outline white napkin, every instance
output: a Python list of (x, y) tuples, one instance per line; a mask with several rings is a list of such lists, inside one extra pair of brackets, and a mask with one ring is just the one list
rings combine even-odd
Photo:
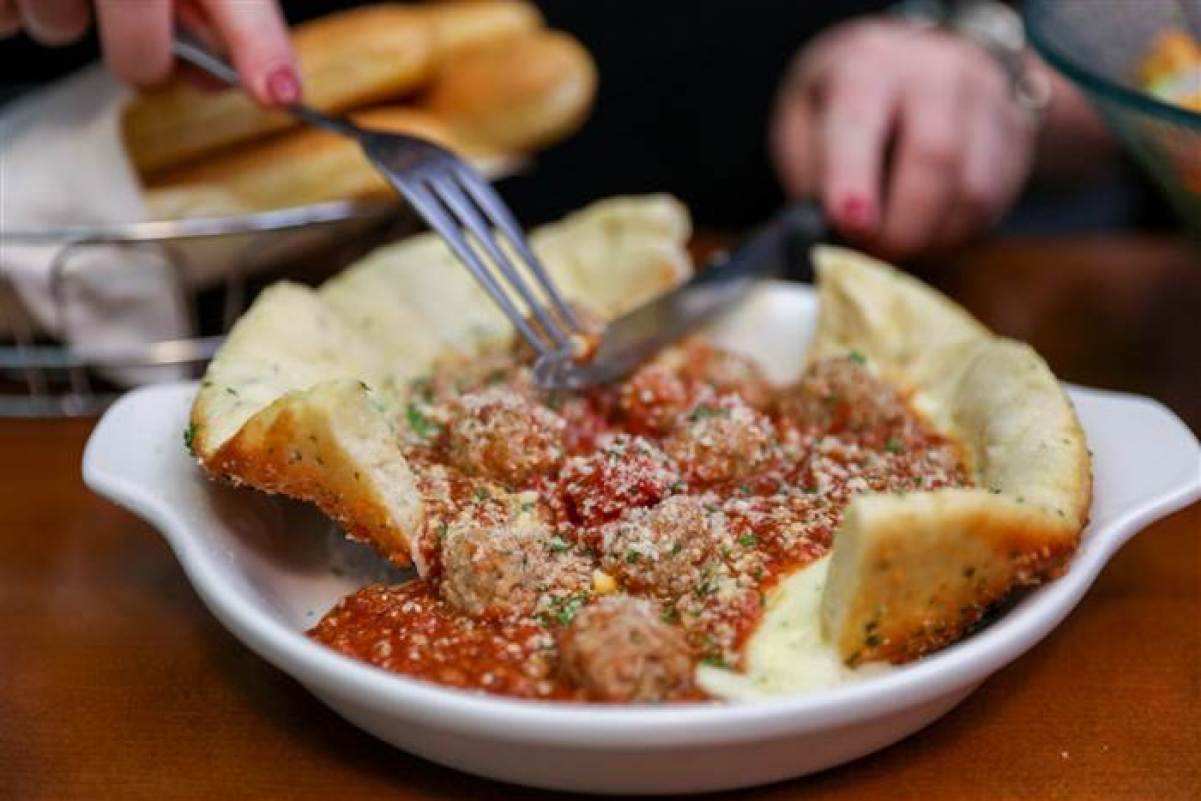
[[(121, 145), (118, 111), (128, 92), (98, 65), (85, 69), (0, 109), (0, 274), (12, 285), (28, 320), (38, 332), (64, 342), (85, 354), (90, 347), (156, 341), (190, 336), (193, 332), (187, 299), (166, 255), (155, 245), (78, 247), (67, 259), (59, 307), (52, 292), (52, 265), (61, 245), (17, 244), (3, 235), (9, 230), (142, 221), (146, 213), (138, 181)], [(115, 370), (113, 375), (124, 383), (165, 377), (162, 371)], [(15, 309), (0, 307), (0, 337), (19, 324)]]

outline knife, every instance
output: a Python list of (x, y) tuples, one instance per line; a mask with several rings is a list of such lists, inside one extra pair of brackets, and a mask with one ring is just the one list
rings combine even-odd
[(657, 351), (677, 340), (740, 300), (760, 281), (772, 277), (808, 277), (813, 274), (808, 255), (810, 246), (829, 239), (822, 209), (815, 203), (807, 202), (789, 206), (760, 228), (733, 252), (719, 257), (680, 286), (646, 303), (607, 325), (590, 359), (584, 362), (567, 359), (540, 361), (535, 367), (535, 377), (539, 385), (546, 389), (575, 390), (612, 381), (632, 371)]

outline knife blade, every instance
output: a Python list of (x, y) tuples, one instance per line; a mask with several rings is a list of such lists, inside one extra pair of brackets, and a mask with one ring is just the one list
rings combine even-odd
[(564, 360), (540, 362), (535, 369), (536, 381), (545, 388), (574, 390), (614, 380), (630, 372), (660, 349), (677, 340), (741, 299), (761, 280), (788, 274), (800, 265), (807, 266), (809, 247), (828, 238), (821, 207), (813, 203), (802, 203), (788, 207), (769, 221), (734, 251), (717, 259), (678, 287), (646, 303), (607, 325), (590, 360), (583, 362)]

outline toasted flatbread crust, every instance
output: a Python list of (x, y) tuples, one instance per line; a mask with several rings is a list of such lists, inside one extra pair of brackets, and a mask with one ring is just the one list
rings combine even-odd
[(1061, 573), (1078, 544), (1091, 501), (1091, 466), (1084, 435), (1071, 403), (1042, 359), (1027, 345), (995, 336), (941, 294), (889, 266), (848, 250), (822, 247), (814, 253), (821, 285), (819, 324), (810, 359), (859, 352), (880, 375), (907, 394), (934, 426), (963, 445), (977, 487), (892, 495), (859, 495), (849, 504), (836, 538), (822, 604), (823, 630), (850, 663), (871, 660), (906, 661), (958, 639), (993, 605), (1019, 587), (1032, 585)]
[[(208, 369), (191, 411), (191, 447), (204, 469), (220, 478), (312, 502), (343, 525), (349, 534), (368, 541), (391, 560), (402, 565), (416, 558), (418, 570), (425, 570), (413, 546), (424, 512), (391, 423), (400, 412), (407, 381), (450, 350), (469, 358), (512, 341), (512, 328), (445, 246), (430, 234), (382, 248), (318, 290), (283, 282), (266, 289), (238, 322)], [(685, 208), (666, 195), (604, 200), (531, 234), (531, 245), (567, 296), (584, 298), (600, 315), (613, 316), (685, 279), (691, 269), (685, 247), (690, 231)], [(614, 284), (592, 297), (578, 293), (606, 280)]]
[(390, 450), (396, 436), (387, 419), (372, 403), (366, 384), (343, 378), (284, 395), (256, 414), (204, 463), (207, 470), (234, 483), (310, 501), (341, 526), (350, 537), (372, 543), (393, 561), (404, 566), (410, 562), (409, 535), (422, 521), (423, 508), (415, 479), (404, 460), (392, 458)]

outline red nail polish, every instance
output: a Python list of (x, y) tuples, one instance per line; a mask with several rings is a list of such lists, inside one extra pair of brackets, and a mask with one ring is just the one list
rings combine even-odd
[(301, 91), (299, 80), (294, 70), (290, 67), (280, 67), (270, 74), (266, 83), (268, 96), (275, 103), (281, 105), (292, 105), (300, 100)]
[(864, 198), (848, 198), (841, 206), (841, 216), (845, 224), (859, 232), (868, 232), (875, 228), (875, 216), (870, 205)]

